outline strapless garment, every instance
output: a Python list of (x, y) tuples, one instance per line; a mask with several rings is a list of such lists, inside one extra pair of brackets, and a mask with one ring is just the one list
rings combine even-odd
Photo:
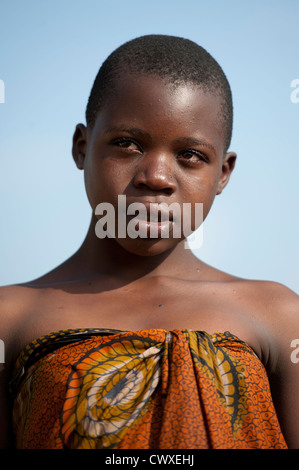
[(273, 404), (267, 375), (264, 367), (252, 349), (244, 342), (228, 332), (211, 334), (202, 331), (150, 329), (131, 332), (105, 329), (78, 329), (58, 331), (42, 337), (29, 344), (21, 353), (15, 365), (10, 385), (14, 400), (13, 421), (16, 448), (39, 449), (263, 449), (279, 449), (287, 448)]

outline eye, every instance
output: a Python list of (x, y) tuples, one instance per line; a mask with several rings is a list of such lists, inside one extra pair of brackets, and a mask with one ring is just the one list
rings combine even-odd
[(125, 137), (121, 138), (119, 138), (113, 141), (113, 145), (117, 146), (117, 147), (131, 151), (136, 151), (141, 152), (141, 148), (139, 144), (133, 139)]
[(179, 160), (189, 164), (197, 164), (202, 162), (206, 162), (206, 163), (210, 160), (205, 155), (198, 151), (193, 149), (187, 149), (182, 151), (181, 151), (178, 156)]

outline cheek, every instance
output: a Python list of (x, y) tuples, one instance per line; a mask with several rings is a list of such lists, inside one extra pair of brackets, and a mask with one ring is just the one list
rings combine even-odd
[(218, 184), (218, 179), (216, 178), (206, 179), (208, 178), (199, 178), (194, 185), (193, 181), (192, 187), (195, 189), (191, 192), (190, 192), (184, 196), (184, 202), (190, 202), (193, 206), (195, 203), (199, 203), (203, 204), (202, 211), (203, 209), (203, 219), (206, 218), (212, 206), (217, 192)]
[(213, 171), (213, 174), (207, 176), (203, 176), (199, 177), (195, 180), (188, 182), (185, 186), (187, 189), (184, 198), (187, 202), (200, 202), (208, 204), (213, 201), (217, 191), (218, 185), (218, 173), (216, 176)]
[(94, 212), (95, 207), (101, 202), (111, 202), (107, 201), (108, 195), (105, 182), (102, 178), (101, 173), (91, 169), (87, 168), (84, 173), (84, 180), (87, 197), (91, 206)]
[(95, 207), (100, 203), (111, 203), (116, 207), (118, 200), (118, 195), (123, 194), (127, 185), (127, 181), (124, 180), (122, 172), (118, 171), (116, 163), (112, 161), (107, 162), (105, 159), (101, 161), (87, 162), (87, 164), (84, 168), (84, 180), (86, 192), (89, 202), (94, 212)]

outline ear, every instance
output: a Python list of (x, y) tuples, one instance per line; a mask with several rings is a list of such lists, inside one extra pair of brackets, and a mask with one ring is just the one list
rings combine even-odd
[(236, 159), (237, 157), (236, 153), (232, 152), (228, 152), (225, 156), (222, 163), (222, 167), (221, 174), (218, 185), (217, 192), (216, 194), (219, 195), (228, 183), (231, 174), (235, 166)]
[(73, 158), (76, 164), (79, 169), (83, 169), (84, 168), (84, 164), (87, 146), (87, 129), (85, 125), (81, 124), (77, 124), (76, 127), (73, 137), (73, 141), (72, 152)]

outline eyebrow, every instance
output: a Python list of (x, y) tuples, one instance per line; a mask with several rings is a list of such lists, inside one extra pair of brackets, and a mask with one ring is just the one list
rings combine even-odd
[(104, 131), (104, 134), (109, 134), (115, 132), (126, 132), (133, 135), (146, 137), (152, 140), (152, 139), (149, 133), (146, 132), (139, 128), (122, 126), (115, 126), (110, 128), (109, 128)]
[(188, 146), (202, 146), (207, 148), (214, 152), (216, 155), (216, 150), (214, 146), (210, 143), (204, 139), (191, 137), (183, 137), (181, 138), (175, 139), (174, 143), (176, 144), (180, 144)]

